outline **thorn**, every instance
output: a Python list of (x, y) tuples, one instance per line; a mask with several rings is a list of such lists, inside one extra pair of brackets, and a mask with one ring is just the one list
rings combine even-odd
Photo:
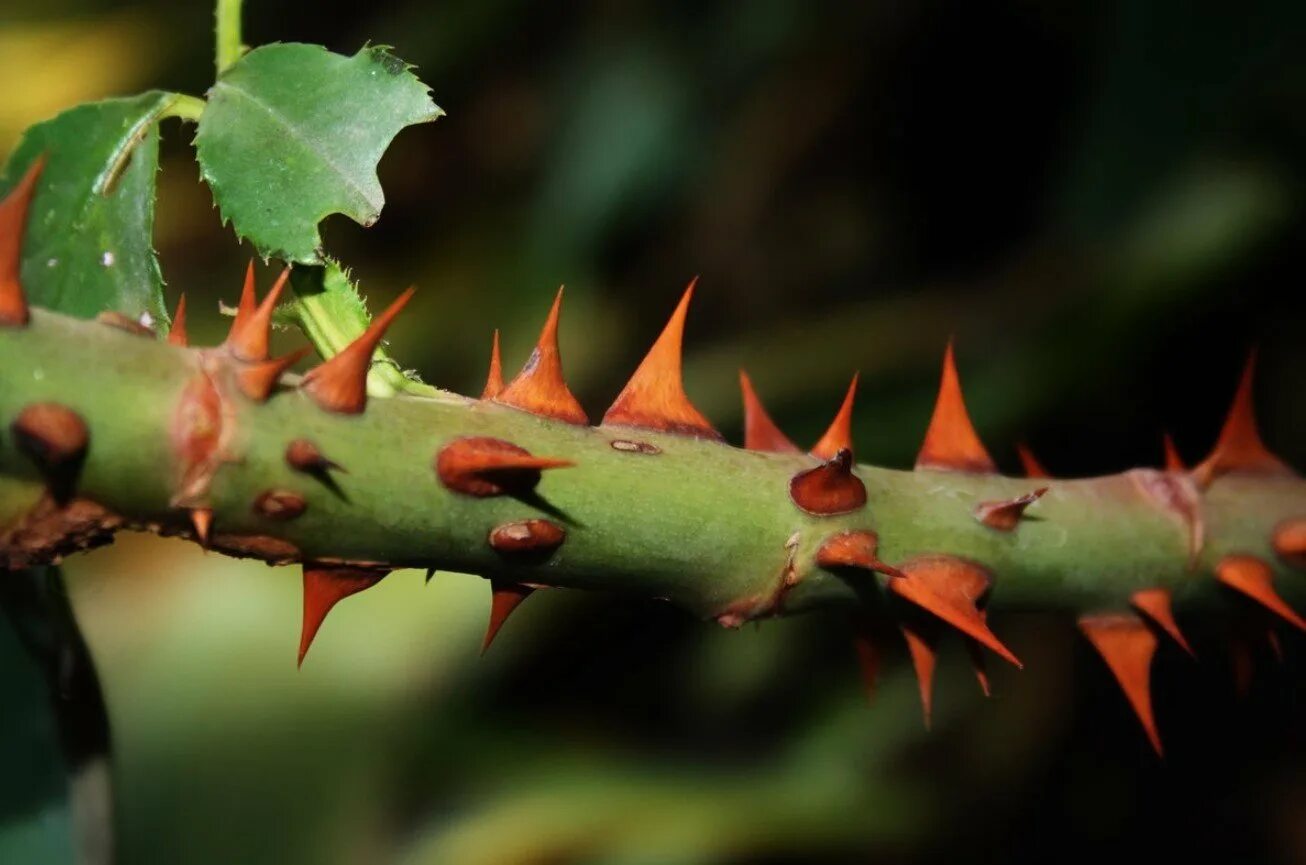
[(512, 555), (533, 554), (539, 556), (546, 556), (562, 545), (566, 536), (565, 529), (546, 519), (528, 519), (499, 525), (492, 529), (487, 538), (491, 547), (501, 554)]
[(1051, 476), (1026, 444), (1022, 442), (1017, 444), (1017, 452), (1026, 476), (1030, 478), (1050, 478)]
[(298, 656), (298, 665), (302, 667), (304, 659), (325, 617), (337, 603), (345, 598), (376, 585), (390, 571), (342, 566), (323, 566), (306, 564), (303, 568), (303, 612), (301, 638)]
[(46, 156), (42, 154), (35, 158), (22, 177), (0, 203), (0, 326), (25, 326), (31, 317), (21, 280), (22, 249), (31, 204), (36, 191), (36, 186), (46, 163)]
[(533, 489), (539, 483), (542, 470), (574, 466), (572, 461), (554, 458), (533, 456), (526, 450), (503, 440), (487, 437), (464, 437), (453, 439), (442, 447), (436, 457), (435, 466), (438, 477), (445, 487), (455, 492), (480, 497), (522, 493)]
[(941, 383), (933, 415), (915, 465), (916, 469), (974, 472), (996, 472), (996, 466), (976, 434), (966, 408), (955, 364), (953, 344), (950, 339), (945, 352)]
[(481, 396), (482, 400), (493, 399), (503, 391), (504, 387), (500, 349), (500, 339), (499, 330), (495, 329), (493, 333), (491, 354), (486, 383)]
[(1227, 555), (1218, 562), (1216, 570), (1217, 579), (1222, 583), (1250, 598), (1299, 629), (1306, 632), (1306, 621), (1290, 607), (1277, 593), (1273, 584), (1273, 573), (1268, 564), (1257, 558), (1247, 555)]
[(810, 452), (812, 456), (825, 460), (831, 459), (839, 450), (847, 450), (853, 454), (852, 427), (852, 418), (854, 401), (859, 378), (859, 374), (855, 373), (852, 379), (842, 404), (834, 419), (827, 430)]
[(301, 387), (318, 405), (327, 411), (344, 414), (360, 414), (365, 409), (367, 398), (366, 381), (373, 355), (386, 330), (411, 299), (416, 289), (409, 287), (386, 310), (376, 317), (362, 334), (338, 353), (312, 369), (302, 378)]
[(429, 584), (436, 572), (436, 568), (427, 568), (425, 574), (425, 584)]
[(972, 511), (975, 518), (983, 524), (995, 530), (1010, 532), (1016, 528), (1026, 508), (1047, 492), (1048, 487), (1041, 487), (1029, 493), (1006, 500), (979, 502)]
[(917, 676), (925, 729), (930, 731), (932, 724), (932, 705), (933, 683), (937, 657), (937, 633), (931, 633), (934, 629), (926, 622), (901, 623), (900, 628), (906, 640), (914, 670)]
[(115, 310), (105, 310), (96, 314), (94, 321), (98, 323), (138, 336), (152, 338), (156, 337), (155, 331), (150, 327), (137, 320)]
[(1170, 590), (1162, 588), (1152, 588), (1137, 591), (1131, 597), (1131, 605), (1164, 631), (1191, 657), (1195, 659), (1196, 654), (1179, 628), (1173, 616)]
[(291, 272), (290, 266), (285, 267), (271, 289), (260, 304), (254, 306), (253, 262), (251, 261), (236, 318), (233, 322), (225, 344), (230, 353), (241, 360), (256, 362), (266, 360), (268, 356), (271, 321), (274, 310)]
[(746, 372), (742, 368), (739, 372), (740, 385), (744, 407), (744, 447), (749, 450), (769, 452), (798, 453), (799, 449), (776, 425), (765, 409), (756, 393)]
[(32, 460), (43, 477), (55, 502), (63, 506), (72, 499), (87, 451), (90, 434), (82, 417), (70, 408), (54, 402), (43, 402), (26, 405), (11, 424), (10, 428), (15, 446)]
[(1168, 432), (1163, 434), (1164, 468), (1167, 472), (1181, 473), (1188, 471), (1178, 451), (1172, 436)]
[(1277, 555), (1290, 565), (1300, 569), (1306, 570), (1306, 518), (1290, 518), (1280, 523), (1275, 527), (1272, 538), (1272, 545)]
[(1254, 349), (1249, 355), (1227, 417), (1216, 444), (1208, 457), (1193, 470), (1195, 479), (1205, 488), (1218, 475), (1230, 472), (1241, 472), (1257, 474), (1292, 474), (1291, 470), (1264, 446), (1256, 423), (1253, 394), (1256, 353)]
[(1079, 623), (1080, 629), (1104, 659), (1132, 707), (1158, 756), (1163, 756), (1163, 750), (1153, 713), (1150, 691), (1150, 668), (1157, 646), (1157, 638), (1141, 619), (1132, 613), (1104, 613), (1081, 617)]
[(298, 518), (307, 510), (307, 503), (303, 496), (291, 491), (275, 489), (271, 489), (263, 492), (255, 499), (253, 507), (254, 511), (264, 517), (278, 521), (288, 521)]
[(310, 352), (311, 347), (305, 346), (279, 358), (250, 363), (242, 366), (235, 372), (238, 388), (251, 400), (261, 403), (268, 399), (284, 372)]
[(646, 356), (604, 416), (602, 424), (606, 426), (632, 426), (697, 437), (721, 440), (721, 436), (704, 416), (692, 405), (684, 391), (681, 360), (683, 335), (687, 312), (697, 281), (696, 276), (689, 284), (670, 320)]
[(482, 656), (486, 652), (511, 613), (528, 597), (534, 592), (534, 588), (491, 579), (492, 601), (490, 616), (481, 650)]
[(560, 287), (535, 347), (521, 371), (494, 399), (498, 402), (541, 416), (554, 418), (571, 424), (584, 425), (588, 423), (588, 417), (565, 383), (558, 344), (558, 328), (563, 291)]
[(813, 468), (799, 472), (790, 481), (790, 498), (804, 512), (819, 516), (826, 516), (847, 513), (860, 509), (866, 502), (866, 490), (864, 484), (852, 471), (852, 456), (849, 450), (841, 450), (832, 459)]
[[(986, 658), (981, 644), (972, 638), (966, 637), (964, 643), (975, 674), (983, 695), (987, 698), (991, 697), (991, 685), (987, 670)], [(985, 615), (982, 610), (980, 615)]]
[(979, 565), (963, 558), (946, 555), (921, 555), (898, 566), (902, 576), (891, 577), (888, 582), (889, 590), (932, 614), (968, 636), (975, 639), (1017, 667), (1023, 669), (1023, 664), (997, 637), (989, 628), (984, 614), (979, 608), (992, 583), (992, 577)]
[(868, 700), (873, 702), (877, 690), (881, 661), (881, 652), (878, 634), (868, 616), (855, 618), (853, 622), (853, 643), (857, 658), (864, 690)]
[(285, 459), (290, 466), (297, 471), (308, 474), (322, 474), (330, 470), (346, 471), (341, 465), (323, 455), (315, 443), (308, 439), (300, 438), (291, 441), (287, 446), (285, 453)]
[(825, 540), (817, 551), (816, 560), (818, 566), (829, 569), (842, 568), (858, 568), (874, 572), (878, 571), (893, 576), (902, 576), (901, 572), (880, 560), (877, 553), (878, 537), (874, 532), (863, 530), (854, 530), (838, 533)]
[(192, 508), (189, 512), (196, 538), (200, 546), (207, 549), (210, 537), (210, 533), (213, 517), (213, 511), (209, 508)]
[(172, 325), (166, 339), (169, 344), (180, 347), (188, 347), (188, 335), (186, 327), (186, 296), (184, 292), (180, 295), (173, 317)]

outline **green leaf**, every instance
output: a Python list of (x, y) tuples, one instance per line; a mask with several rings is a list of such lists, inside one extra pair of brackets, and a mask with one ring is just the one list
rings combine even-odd
[(176, 95), (155, 90), (134, 97), (84, 103), (26, 131), (0, 177), (0, 191), (7, 191), (42, 152), (48, 159), (33, 202), (24, 243), (21, 276), (31, 304), (86, 318), (108, 309), (136, 318), (145, 311), (158, 320), (167, 321), (162, 294), (162, 278), (152, 246), (158, 143), (157, 120), (176, 99)]
[(375, 169), (389, 142), (406, 126), (436, 119), (444, 113), (431, 101), (427, 87), (409, 71), (409, 67), (382, 47), (367, 47), (350, 58), (307, 44), (275, 44), (254, 49), (225, 71), (210, 91), (208, 105), (200, 119), (196, 144), (201, 170), (222, 213), (239, 235), (252, 241), (261, 255), (302, 263), (322, 263), (318, 225), (329, 214), (342, 213), (366, 227), (378, 219), (385, 199)]

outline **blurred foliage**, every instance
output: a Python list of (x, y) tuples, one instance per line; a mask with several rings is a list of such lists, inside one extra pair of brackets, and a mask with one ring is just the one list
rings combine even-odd
[[(1267, 440), (1294, 465), (1305, 466), (1306, 293), (1300, 291), (1306, 140), (1306, 5), (1269, 1), (802, 3), (792, 0), (544, 5), (503, 0), (361, 3), (249, 0), (246, 40), (318, 42), (349, 55), (370, 39), (415, 63), (449, 118), (402, 132), (379, 167), (388, 207), (372, 229), (328, 219), (325, 240), (377, 304), (411, 282), (420, 292), (390, 338), (393, 355), (437, 385), (479, 393), (492, 328), (502, 328), (508, 369), (525, 358), (558, 282), (568, 286), (561, 341), (572, 388), (596, 417), (637, 362), (690, 275), (702, 274), (685, 358), (690, 396), (729, 433), (739, 429), (735, 368), (746, 365), (779, 422), (801, 441), (823, 430), (853, 369), (864, 374), (855, 427), (863, 460), (909, 466), (930, 409), (942, 345), (954, 334), (973, 417), (1001, 462), (1013, 469), (1013, 443), (1025, 438), (1058, 475), (1087, 474), (1158, 462), (1163, 428), (1192, 460), (1210, 443), (1248, 345), (1261, 346), (1260, 408)], [(999, 625), (1029, 669), (994, 671), (996, 698), (982, 703), (957, 647), (941, 661), (936, 731), (925, 737), (902, 656), (873, 708), (864, 705), (842, 623), (821, 615), (723, 634), (655, 603), (548, 592), (532, 597), (485, 659), (476, 657), (489, 591), (474, 577), (402, 573), (339, 608), (297, 674), (298, 573), (205, 557), (173, 541), (132, 540), (68, 565), (73, 601), (103, 676), (114, 734), (120, 833), (125, 862), (610, 862), (1095, 861), (1113, 857), (1198, 861), (1306, 861), (1301, 639), (1288, 638), (1283, 668), (1265, 663), (1249, 701), (1233, 701), (1217, 626), (1198, 621), (1200, 664), (1163, 653), (1154, 676), (1168, 762), (1157, 765), (1100, 663), (1057, 615), (1006, 616)], [(203, 3), (7, 0), (0, 18), (0, 150), (9, 150), (23, 128), (82, 100), (153, 87), (199, 93), (211, 82), (210, 8)], [(186, 288), (194, 340), (217, 342), (251, 248), (236, 245), (197, 178), (188, 133), (164, 133), (156, 238), (170, 297)]]

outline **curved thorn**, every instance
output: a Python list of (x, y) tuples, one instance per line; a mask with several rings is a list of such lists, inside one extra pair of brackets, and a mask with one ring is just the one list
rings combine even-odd
[(1104, 613), (1080, 617), (1079, 628), (1106, 662), (1137, 716), (1158, 756), (1163, 756), (1163, 748), (1154, 718), (1150, 690), (1150, 668), (1157, 646), (1156, 635), (1133, 613)]
[(305, 346), (279, 358), (244, 365), (236, 371), (236, 379), (239, 388), (247, 397), (256, 402), (266, 402), (283, 373), (311, 351), (311, 347)]
[(520, 372), (495, 398), (497, 402), (545, 417), (550, 417), (572, 424), (583, 425), (588, 423), (588, 417), (565, 383), (558, 344), (558, 328), (564, 288), (560, 287), (534, 349)]
[(1154, 623), (1176, 642), (1190, 657), (1196, 658), (1196, 654), (1181, 631), (1173, 615), (1170, 590), (1162, 588), (1153, 588), (1136, 591), (1131, 597), (1131, 605)]
[(491, 580), (492, 600), (490, 615), (481, 650), (483, 656), (508, 618), (521, 603), (535, 591), (533, 588), (513, 583)]
[(373, 355), (387, 329), (411, 299), (416, 290), (410, 286), (383, 312), (375, 318), (364, 332), (338, 353), (310, 371), (304, 377), (300, 386), (319, 406), (328, 411), (344, 414), (359, 414), (365, 409), (367, 398), (366, 381)]
[(339, 601), (375, 585), (388, 574), (389, 570), (380, 570), (334, 566), (315, 566), (306, 564), (303, 568), (303, 605), (301, 639), (298, 654), (298, 664), (301, 668), (306, 655), (326, 616)]
[(1253, 392), (1256, 358), (1254, 350), (1249, 353), (1232, 403), (1216, 444), (1208, 457), (1193, 470), (1194, 478), (1204, 487), (1221, 474), (1232, 472), (1260, 474), (1292, 474), (1291, 469), (1266, 448), (1260, 436), (1255, 415)]
[(36, 192), (36, 186), (46, 164), (46, 156), (42, 154), (36, 157), (16, 184), (0, 202), (0, 326), (25, 326), (29, 320), (30, 315), (21, 277), (22, 251), (31, 204)]
[(1275, 589), (1273, 583), (1273, 572), (1267, 563), (1250, 555), (1227, 555), (1218, 562), (1216, 568), (1217, 579), (1222, 583), (1250, 598), (1300, 630), (1306, 631), (1306, 621), (1282, 599)]
[(797, 453), (801, 450), (779, 429), (765, 409), (754, 389), (751, 380), (745, 371), (740, 369), (739, 377), (744, 409), (744, 448), (750, 450), (769, 452)]

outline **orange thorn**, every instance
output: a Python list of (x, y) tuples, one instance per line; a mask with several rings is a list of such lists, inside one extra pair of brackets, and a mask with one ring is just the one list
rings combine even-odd
[(1229, 472), (1242, 472), (1260, 474), (1291, 474), (1291, 470), (1264, 446), (1256, 423), (1253, 394), (1256, 353), (1254, 349), (1249, 355), (1227, 417), (1216, 444), (1208, 457), (1194, 469), (1194, 475), (1200, 485), (1207, 486), (1216, 476)]
[(481, 651), (482, 655), (486, 652), (511, 613), (528, 597), (535, 591), (532, 587), (491, 579), (492, 601), (490, 616)]
[(1276, 554), (1286, 562), (1299, 569), (1306, 569), (1306, 518), (1299, 517), (1288, 519), (1278, 524), (1273, 531), (1272, 544)]
[(495, 397), (496, 401), (537, 415), (558, 419), (568, 423), (583, 425), (589, 422), (586, 414), (565, 383), (558, 344), (558, 328), (563, 291), (560, 287), (535, 347), (520, 373)]
[(253, 269), (251, 262), (237, 315), (232, 324), (226, 343), (228, 350), (238, 359), (255, 362), (267, 359), (272, 316), (280, 296), (288, 280), (291, 268), (287, 265), (259, 306), (254, 307)]
[(991, 631), (979, 606), (992, 584), (992, 578), (980, 565), (962, 558), (948, 555), (921, 555), (898, 566), (901, 576), (891, 577), (888, 582), (889, 590), (938, 617), (966, 635), (975, 639), (1017, 667), (1023, 668), (1023, 664)]
[(207, 548), (209, 541), (213, 515), (213, 511), (208, 508), (192, 508), (190, 512), (190, 516), (197, 540), (201, 547)]
[(1179, 628), (1173, 616), (1170, 590), (1161, 588), (1137, 590), (1131, 597), (1131, 605), (1163, 630), (1191, 657), (1196, 658), (1195, 653)]
[(1048, 487), (1041, 487), (1021, 496), (999, 501), (986, 501), (978, 503), (972, 512), (976, 519), (990, 528), (1000, 531), (1013, 531), (1021, 519), (1026, 508), (1047, 492)]
[(45, 166), (46, 158), (44, 154), (36, 157), (18, 182), (0, 202), (0, 326), (25, 326), (29, 320), (29, 310), (21, 279), (22, 249), (31, 203), (34, 197), (38, 180)]
[(865, 485), (852, 471), (852, 456), (849, 450), (841, 450), (832, 459), (813, 468), (799, 472), (792, 477), (789, 488), (790, 496), (795, 505), (807, 513), (819, 516), (827, 516), (852, 512), (864, 506), (867, 498)]
[(983, 648), (979, 642), (970, 638), (964, 638), (965, 646), (982, 693), (986, 698), (991, 697), (991, 685), (987, 670), (986, 659), (983, 653)]
[(186, 296), (184, 292), (180, 295), (173, 317), (172, 325), (166, 339), (169, 344), (180, 347), (188, 347), (188, 335), (186, 327)]
[(1167, 472), (1181, 473), (1187, 471), (1186, 467), (1178, 451), (1172, 436), (1168, 432), (1163, 434), (1164, 468)]
[(754, 389), (747, 373), (741, 369), (739, 375), (744, 408), (744, 421), (745, 449), (770, 452), (799, 452), (799, 448), (778, 428), (762, 404)]
[(1269, 565), (1259, 559), (1249, 555), (1227, 555), (1219, 561), (1216, 567), (1217, 580), (1252, 599), (1299, 629), (1306, 632), (1306, 621), (1290, 607), (1275, 591), (1273, 583), (1273, 573)]
[(528, 492), (539, 483), (541, 470), (574, 466), (573, 461), (547, 457), (535, 457), (526, 450), (509, 442), (489, 437), (463, 437), (451, 440), (438, 451), (435, 462), (437, 476), (445, 487), (455, 492), (481, 497)]
[(1153, 713), (1150, 691), (1150, 668), (1157, 646), (1157, 638), (1141, 619), (1132, 613), (1105, 613), (1080, 617), (1079, 628), (1103, 658), (1125, 694), (1158, 756), (1163, 756), (1163, 750)]
[(314, 566), (306, 564), (303, 568), (303, 612), (301, 638), (298, 656), (298, 665), (302, 667), (305, 656), (326, 616), (337, 603), (345, 598), (374, 586), (390, 572), (386, 570), (333, 566)]
[(854, 619), (853, 641), (863, 685), (868, 700), (873, 701), (877, 690), (881, 661), (881, 650), (876, 630), (868, 618)]
[(236, 379), (239, 388), (247, 397), (256, 402), (263, 402), (267, 400), (284, 372), (309, 353), (311, 347), (305, 346), (282, 357), (244, 365), (236, 371)]
[(697, 276), (689, 284), (670, 320), (646, 356), (604, 416), (603, 425), (640, 427), (672, 433), (721, 440), (721, 436), (704, 416), (692, 405), (684, 391), (681, 358), (684, 327), (688, 309), (697, 281)]
[(1026, 476), (1030, 478), (1050, 478), (1051, 476), (1026, 444), (1022, 442), (1017, 444), (1017, 452)]
[(816, 560), (818, 566), (829, 569), (850, 567), (873, 571), (878, 571), (894, 576), (902, 576), (901, 572), (881, 561), (877, 555), (878, 539), (874, 532), (863, 530), (853, 530), (839, 533), (825, 540), (817, 551)]
[(932, 722), (932, 704), (933, 682), (937, 656), (935, 637), (927, 633), (928, 627), (923, 628), (916, 624), (902, 624), (900, 628), (906, 640), (914, 669), (917, 676), (925, 729), (930, 730)]
[(500, 350), (500, 341), (499, 332), (496, 328), (493, 333), (492, 346), (488, 375), (481, 397), (482, 400), (492, 399), (500, 394), (504, 388)]
[(834, 419), (822, 437), (810, 452), (812, 456), (825, 460), (831, 459), (838, 451), (845, 449), (853, 453), (852, 430), (852, 413), (859, 374), (855, 373), (852, 379), (842, 404)]
[(416, 289), (409, 287), (387, 309), (374, 319), (364, 332), (338, 353), (306, 373), (300, 386), (319, 406), (328, 411), (344, 414), (357, 414), (364, 411), (367, 399), (366, 381), (373, 355), (385, 332), (414, 295)]
[(974, 472), (996, 472), (996, 466), (976, 434), (966, 408), (955, 364), (953, 345), (950, 339), (945, 352), (941, 383), (933, 415), (915, 465), (916, 469), (927, 469)]

